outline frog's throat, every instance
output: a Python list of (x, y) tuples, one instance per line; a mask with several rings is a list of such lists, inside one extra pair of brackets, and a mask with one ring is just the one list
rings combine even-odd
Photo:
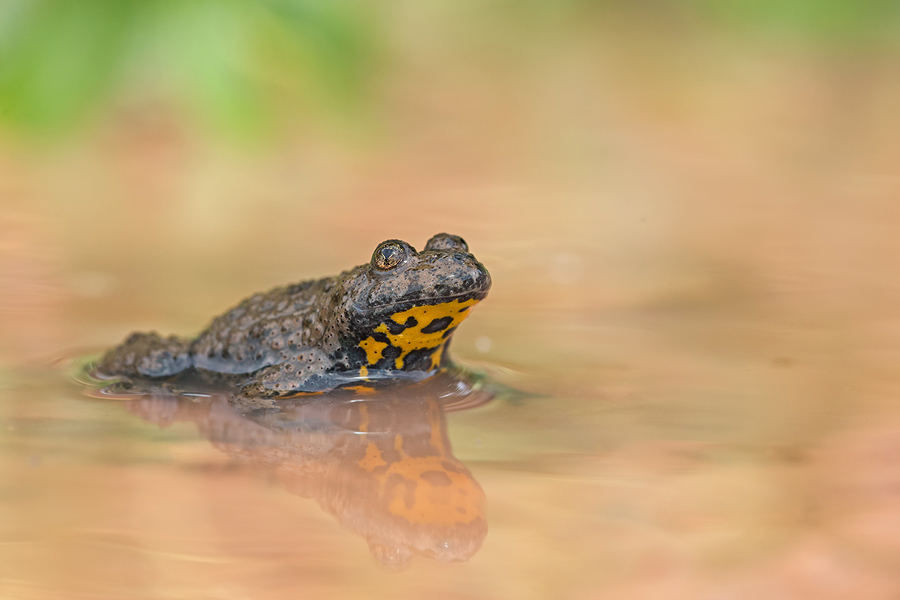
[(399, 349), (400, 353), (394, 361), (394, 368), (402, 369), (406, 358), (410, 352), (418, 350), (432, 350), (430, 370), (438, 369), (446, 343), (449, 338), (447, 334), (460, 324), (469, 314), (469, 308), (479, 302), (475, 297), (464, 301), (458, 299), (440, 304), (416, 306), (410, 309), (394, 313), (389, 317), (395, 324), (406, 326), (397, 333), (392, 333), (392, 329), (396, 332), (396, 327), (389, 328), (384, 321), (373, 330), (376, 335), (365, 338), (357, 345), (365, 351), (368, 366), (375, 365), (384, 358), (384, 351), (390, 346)]

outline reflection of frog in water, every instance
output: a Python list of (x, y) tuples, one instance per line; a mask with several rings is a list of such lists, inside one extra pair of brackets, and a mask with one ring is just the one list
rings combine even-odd
[(489, 273), (458, 236), (439, 234), (430, 239), (421, 253), (400, 240), (388, 240), (377, 247), (370, 263), (329, 278), (295, 284), (253, 296), (214, 320), (196, 339), (164, 338), (155, 333), (133, 333), (122, 345), (107, 352), (95, 369), (102, 377), (165, 378), (191, 370), (238, 386), (245, 398), (278, 398), (306, 392), (320, 392), (353, 382), (380, 379), (423, 379), (448, 362), (446, 347), (455, 328), (467, 315), (470, 307), (485, 297), (492, 282)]
[[(443, 412), (488, 402), (492, 394), (449, 370), (419, 383), (388, 386), (361, 395), (352, 389), (341, 389), (309, 399), (279, 399), (279, 410), (243, 415), (235, 409), (227, 394), (214, 394), (205, 399), (192, 395), (176, 395), (161, 387), (143, 393), (132, 390), (126, 397), (130, 411), (161, 426), (178, 421), (195, 421), (200, 433), (220, 449), (237, 458), (272, 467), (290, 492), (315, 499), (325, 511), (335, 516), (343, 526), (366, 539), (375, 558), (388, 565), (402, 566), (416, 553), (444, 562), (467, 560), (479, 549), (487, 533), (482, 489), (465, 466), (452, 455)], [(96, 395), (109, 397), (105, 391)]]

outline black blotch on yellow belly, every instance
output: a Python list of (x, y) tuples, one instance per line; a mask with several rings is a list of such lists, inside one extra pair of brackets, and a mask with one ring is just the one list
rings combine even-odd
[(433, 359), (435, 352), (439, 349), (433, 348), (422, 349), (410, 351), (404, 358), (404, 364), (407, 369), (416, 370), (429, 370), (438, 366)]
[(387, 364), (392, 364), (401, 356), (402, 350), (395, 346), (389, 346), (384, 350), (383, 355), (384, 359), (387, 359)]
[(453, 322), (453, 318), (449, 316), (435, 319), (421, 329), (421, 333), (429, 334), (444, 330)]
[(394, 335), (398, 335), (407, 329), (415, 327), (419, 324), (417, 320), (414, 316), (409, 316), (404, 322), (398, 323), (389, 319), (385, 321), (385, 323), (389, 332)]

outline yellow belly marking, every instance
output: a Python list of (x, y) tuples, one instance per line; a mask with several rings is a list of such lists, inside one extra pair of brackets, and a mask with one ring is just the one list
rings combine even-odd
[[(400, 349), (401, 353), (395, 362), (396, 368), (401, 369), (404, 364), (404, 359), (411, 351), (425, 349), (438, 348), (431, 357), (432, 361), (431, 369), (437, 368), (440, 364), (443, 348), (439, 348), (445, 340), (443, 336), (446, 331), (459, 325), (469, 314), (467, 309), (477, 303), (477, 299), (472, 299), (462, 302), (456, 300), (436, 305), (426, 305), (414, 307), (408, 310), (396, 313), (391, 316), (392, 320), (399, 324), (403, 324), (412, 316), (418, 324), (408, 328), (396, 335), (391, 333), (386, 324), (382, 323), (374, 330), (386, 335), (390, 341), (391, 345)], [(451, 317), (449, 325), (441, 330), (430, 333), (423, 333), (422, 329), (426, 328), (433, 320)], [(378, 354), (380, 359), (383, 348)], [(366, 341), (373, 339), (368, 337)]]
[(366, 353), (368, 363), (372, 365), (378, 362), (383, 356), (383, 350), (389, 345), (386, 343), (378, 341), (371, 337), (369, 337), (359, 343), (358, 346), (362, 348)]

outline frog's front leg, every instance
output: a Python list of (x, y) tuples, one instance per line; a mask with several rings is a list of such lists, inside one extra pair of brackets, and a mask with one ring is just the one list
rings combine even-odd
[(334, 361), (321, 350), (314, 348), (302, 348), (292, 359), (254, 371), (240, 388), (241, 395), (252, 398), (276, 398), (294, 395), (300, 393), (312, 393), (325, 391), (334, 387), (328, 372), (334, 367)]

